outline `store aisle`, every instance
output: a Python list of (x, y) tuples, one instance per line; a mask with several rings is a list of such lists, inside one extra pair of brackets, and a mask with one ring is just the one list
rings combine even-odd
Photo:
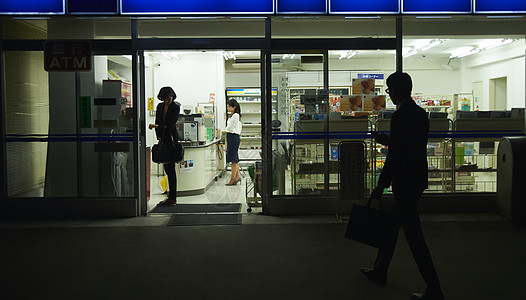
[[(225, 186), (230, 177), (230, 173), (226, 172), (223, 177), (214, 182), (204, 194), (192, 196), (178, 196), (177, 201), (178, 204), (220, 204), (241, 203), (242, 205), (241, 212), (246, 212), (248, 207), (246, 203), (246, 181), (248, 178), (248, 174), (241, 172), (242, 180), (240, 184), (233, 186)], [(148, 205), (148, 211), (152, 211), (158, 203), (166, 198), (166, 195), (162, 195), (162, 188), (160, 183), (163, 176), (151, 175), (151, 196)], [(253, 208), (252, 213), (257, 213), (261, 211), (261, 208)]]

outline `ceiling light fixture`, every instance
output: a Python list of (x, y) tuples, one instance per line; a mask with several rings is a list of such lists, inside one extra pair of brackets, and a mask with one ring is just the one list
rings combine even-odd
[(233, 59), (234, 60), (236, 59), (236, 55), (235, 55), (234, 51), (225, 51), (222, 53), (225, 60)]
[(485, 40), (478, 44), (478, 48), (485, 50), (493, 49), (494, 48), (512, 43), (515, 40), (511, 39), (499, 39), (495, 40)]
[(475, 47), (463, 47), (453, 51), (450, 56), (450, 58), (460, 58), (464, 57), (477, 53), (479, 53), (481, 50)]
[(349, 59), (353, 57), (358, 54), (358, 51), (352, 50), (348, 50), (350, 51), (344, 51), (340, 52), (340, 56), (339, 58), (340, 60), (346, 58), (344, 59)]
[(464, 57), (481, 52), (481, 51), (486, 50), (492, 49), (512, 43), (515, 39), (491, 39), (489, 40), (485, 40), (481, 42), (476, 46), (463, 47), (455, 50), (456, 51), (451, 52), (450, 58), (460, 58)]
[(403, 53), (402, 51), (403, 58), (406, 58), (416, 54), (428, 50), (441, 44), (450, 39), (424, 39), (426, 40), (421, 40), (417, 42), (417, 44), (411, 47), (403, 48)]

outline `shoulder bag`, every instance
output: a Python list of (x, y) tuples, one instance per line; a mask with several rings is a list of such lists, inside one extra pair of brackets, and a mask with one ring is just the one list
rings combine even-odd
[(163, 164), (174, 163), (182, 161), (184, 157), (184, 149), (180, 143), (176, 142), (172, 144), (157, 144), (153, 145), (152, 150), (152, 158), (153, 162)]
[(374, 247), (378, 248), (382, 246), (389, 236), (393, 235), (397, 230), (398, 232), (400, 226), (398, 216), (392, 213), (383, 211), (382, 201), (380, 198), (380, 209), (371, 208), (371, 202), (372, 198), (370, 197), (365, 205), (354, 204), (352, 208), (349, 221), (345, 235), (346, 238)]

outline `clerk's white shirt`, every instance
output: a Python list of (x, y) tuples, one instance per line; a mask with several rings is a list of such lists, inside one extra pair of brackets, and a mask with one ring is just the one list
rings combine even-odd
[(227, 132), (237, 134), (239, 135), (241, 132), (242, 128), (242, 124), (240, 121), (240, 117), (238, 113), (234, 113), (227, 121), (227, 126), (225, 130)]

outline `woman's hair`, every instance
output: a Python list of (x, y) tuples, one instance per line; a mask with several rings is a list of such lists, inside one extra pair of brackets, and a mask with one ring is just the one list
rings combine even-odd
[(234, 112), (234, 113), (238, 113), (241, 118), (241, 112), (239, 104), (235, 99), (229, 99), (227, 103), (227, 105), (231, 107), (235, 107)]
[(163, 98), (167, 98), (172, 97), (174, 98), (171, 100), (175, 100), (177, 98), (176, 94), (172, 88), (168, 86), (164, 87), (162, 87), (159, 92), (157, 98), (162, 101)]

